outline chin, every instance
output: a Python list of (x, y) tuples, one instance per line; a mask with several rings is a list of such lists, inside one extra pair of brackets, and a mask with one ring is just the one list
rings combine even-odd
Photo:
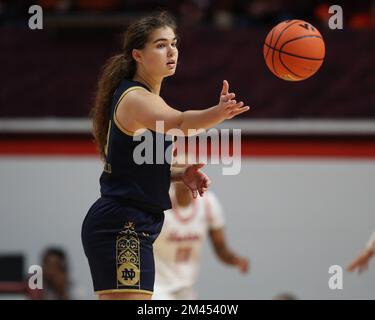
[(167, 74), (166, 72), (165, 77), (171, 76), (175, 74), (176, 70), (174, 69), (172, 70), (170, 70)]

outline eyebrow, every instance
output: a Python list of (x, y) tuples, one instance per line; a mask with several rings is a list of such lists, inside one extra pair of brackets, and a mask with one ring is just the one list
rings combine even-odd
[[(168, 39), (164, 38), (160, 38), (153, 41), (153, 43), (155, 43), (161, 41), (168, 41)], [(178, 39), (175, 37), (171, 40), (174, 41)]]

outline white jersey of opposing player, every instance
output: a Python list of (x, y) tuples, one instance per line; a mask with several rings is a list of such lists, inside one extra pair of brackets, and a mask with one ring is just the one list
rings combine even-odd
[(176, 207), (176, 201), (172, 189), (171, 193), (172, 205), (172, 209), (165, 211), (165, 219), (161, 233), (154, 243), (155, 271), (155, 279), (153, 299), (196, 299), (193, 287), (196, 281), (200, 265), (200, 258), (202, 246), (209, 230), (222, 228), (224, 225), (224, 219), (222, 209), (218, 200), (214, 194), (210, 192), (206, 192), (204, 196), (193, 200), (189, 206), (185, 207)]

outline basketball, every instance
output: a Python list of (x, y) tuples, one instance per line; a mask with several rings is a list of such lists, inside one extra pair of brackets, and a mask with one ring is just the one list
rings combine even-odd
[(324, 41), (319, 31), (309, 23), (302, 20), (287, 20), (275, 26), (268, 34), (265, 40), (263, 51), (264, 58), (268, 67), (272, 73), (283, 80), (294, 81), (299, 81), (309, 78), (317, 72), (323, 63), (325, 54), (325, 46)]

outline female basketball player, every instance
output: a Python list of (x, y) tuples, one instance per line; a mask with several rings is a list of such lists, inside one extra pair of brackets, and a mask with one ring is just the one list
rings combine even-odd
[[(167, 105), (159, 95), (163, 78), (175, 74), (178, 58), (177, 40), (175, 32), (176, 26), (173, 19), (165, 13), (144, 18), (132, 24), (127, 30), (124, 38), (123, 53), (113, 57), (106, 64), (99, 82), (93, 114), (94, 135), (105, 164), (100, 180), (101, 196), (92, 206), (87, 214), (82, 226), (82, 241), (89, 264), (95, 290), (100, 299), (150, 299), (153, 291), (154, 277), (154, 263), (152, 246), (162, 227), (165, 210), (172, 208), (168, 192), (171, 181), (182, 181), (189, 187), (194, 198), (203, 194), (210, 184), (209, 178), (199, 170), (204, 165), (193, 165), (180, 172), (172, 170), (168, 161), (160, 162), (156, 150), (162, 148), (167, 158), (171, 156), (171, 140), (164, 134), (171, 129), (179, 129), (186, 135), (189, 129), (209, 128), (246, 111), (250, 108), (234, 100), (235, 94), (228, 92), (228, 82), (224, 81), (218, 105), (203, 110), (180, 112)], [(139, 163), (137, 157), (139, 148), (147, 139), (145, 154), (152, 150), (152, 157), (145, 163)], [(163, 121), (163, 128), (157, 125), (157, 121)]]

